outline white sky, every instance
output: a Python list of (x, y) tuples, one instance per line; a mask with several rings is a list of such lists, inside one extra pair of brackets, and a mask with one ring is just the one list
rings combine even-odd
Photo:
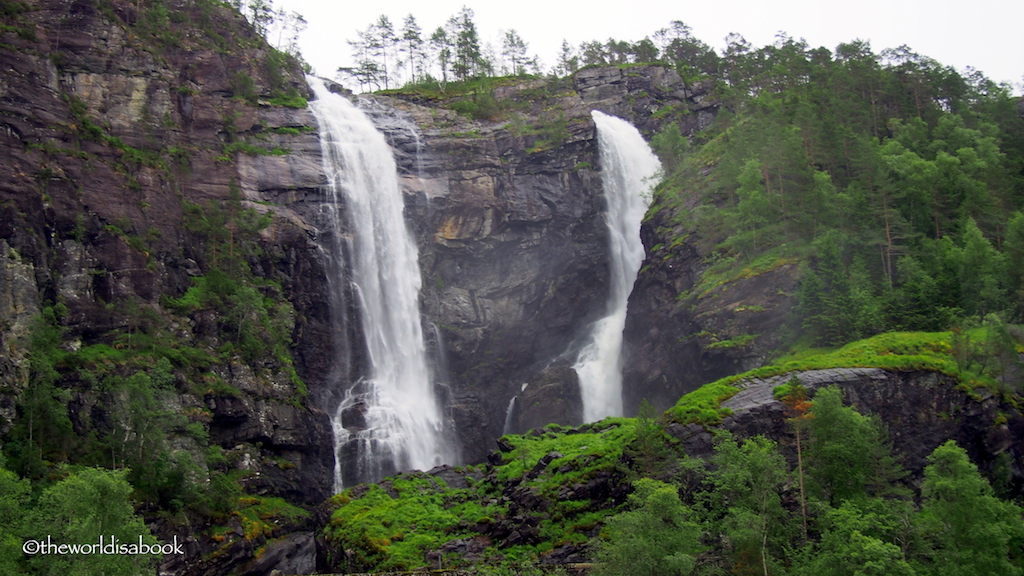
[(275, 0), (275, 6), (302, 13), (309, 24), (300, 41), (302, 54), (320, 76), (332, 77), (339, 66), (352, 64), (347, 39), (355, 39), (357, 29), (364, 29), (384, 13), (398, 29), (406, 15), (412, 13), (426, 36), (466, 5), (473, 10), (482, 43), (490, 42), (500, 51), (500, 31), (514, 28), (529, 45), (530, 53), (539, 55), (546, 73), (554, 63), (563, 38), (575, 47), (584, 41), (609, 39), (637, 41), (678, 19), (692, 27), (694, 36), (721, 52), (726, 34), (736, 31), (756, 48), (773, 42), (775, 34), (782, 30), (794, 38), (805, 38), (811, 48), (822, 46), (832, 50), (840, 43), (859, 38), (870, 41), (873, 52), (905, 44), (918, 53), (960, 70), (972, 65), (996, 82), (1009, 82), (1020, 95), (1024, 73), (1024, 0), (980, 0), (970, 3), (959, 0), (848, 0), (842, 3), (823, 0), (594, 0), (583, 1), (543, 0)]

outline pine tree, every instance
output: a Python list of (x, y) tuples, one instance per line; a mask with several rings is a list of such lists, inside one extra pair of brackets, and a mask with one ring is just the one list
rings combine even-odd
[(375, 50), (375, 54), (379, 59), (381, 63), (380, 68), (385, 90), (390, 88), (390, 80), (394, 75), (395, 59), (391, 58), (393, 50), (397, 40), (393, 26), (386, 15), (381, 15), (373, 26), (375, 43), (371, 45)]
[(405, 53), (407, 66), (409, 73), (409, 81), (413, 83), (420, 81), (425, 75), (423, 63), (424, 53), (424, 41), (421, 35), (422, 31), (412, 14), (408, 14), (404, 19), (402, 28), (400, 32), (401, 46), (401, 51)]
[(967, 219), (963, 236), (964, 242), (960, 271), (960, 279), (962, 300), (961, 305), (966, 314), (981, 316), (1002, 309), (1005, 305), (1005, 296), (1003, 274), (1005, 268), (1003, 255), (996, 251), (978, 228), (973, 219)]
[(502, 40), (502, 56), (511, 64), (511, 74), (517, 76), (524, 74), (526, 65), (528, 60), (527, 55), (528, 45), (513, 28), (504, 32)]
[(449, 19), (449, 26), (454, 32), (454, 60), (452, 64), (452, 70), (457, 80), (465, 80), (477, 75), (481, 64), (482, 56), (479, 37), (473, 19), (475, 15), (472, 9), (463, 6), (459, 13)]
[(816, 265), (804, 273), (798, 292), (799, 307), (804, 318), (804, 327), (812, 331), (817, 341), (830, 345), (836, 345), (856, 338), (855, 322), (856, 318), (851, 299), (851, 286), (849, 276), (842, 261), (841, 252), (834, 234), (829, 234), (816, 243), (817, 252)]
[(997, 576), (1019, 576), (1023, 571), (1009, 561), (1009, 556), (1019, 557), (1024, 536), (1023, 511), (1015, 505), (996, 498), (989, 483), (980, 474), (963, 449), (951, 440), (936, 448), (928, 458), (929, 465), (925, 469), (925, 479), (921, 490), (923, 498), (919, 526), (930, 547), (925, 553), (935, 574), (942, 576), (964, 576), (982, 574)]
[(1004, 253), (1006, 260), (1006, 269), (1008, 273), (1008, 284), (1014, 311), (1014, 316), (1017, 321), (1024, 321), (1024, 213), (1016, 212), (1007, 227), (1006, 238), (1004, 242)]
[(558, 63), (555, 68), (554, 73), (561, 76), (568, 76), (576, 72), (579, 67), (579, 58), (575, 53), (568, 41), (563, 39), (558, 58)]
[(441, 73), (440, 87), (443, 93), (449, 79), (448, 74), (450, 70), (451, 60), (453, 53), (453, 43), (450, 35), (445, 27), (438, 27), (432, 34), (430, 40), (430, 44), (435, 53)]

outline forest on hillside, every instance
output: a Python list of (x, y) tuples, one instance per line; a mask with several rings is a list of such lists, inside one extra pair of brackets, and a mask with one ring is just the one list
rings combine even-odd
[[(717, 71), (693, 70), (715, 78), (725, 106), (712, 128), (688, 143), (670, 128), (652, 140), (670, 173), (658, 196), (660, 206), (693, 223), (700, 236), (714, 243), (712, 271), (740, 263), (767, 266), (784, 258), (798, 258), (808, 263), (799, 293), (803, 327), (817, 343), (835, 345), (889, 330), (941, 330), (973, 321), (1020, 323), (1024, 318), (1024, 215), (1024, 118), (1008, 87), (996, 85), (979, 74), (963, 75), (904, 47), (875, 54), (865, 42), (842, 43), (834, 52), (782, 37), (775, 45), (754, 49), (738, 41), (719, 58)], [(683, 196), (698, 196), (695, 206), (681, 207)]]

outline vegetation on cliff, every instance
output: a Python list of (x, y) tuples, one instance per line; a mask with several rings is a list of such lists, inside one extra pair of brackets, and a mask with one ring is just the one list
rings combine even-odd
[[(941, 372), (976, 402), (995, 394), (1019, 421), (1020, 396), (1001, 379), (1000, 326), (991, 325), (964, 333), (886, 333), (836, 349), (802, 350), (764, 367), (715, 382), (681, 398), (676, 407), (656, 419), (644, 411), (638, 419), (610, 419), (575, 430), (552, 426), (521, 436), (504, 436), (488, 465), (394, 477), (378, 485), (359, 485), (331, 499), (332, 518), (326, 531), (334, 566), (349, 570), (399, 569), (464, 566), (482, 574), (532, 571), (534, 564), (595, 561), (597, 574), (851, 574), (855, 573), (946, 574), (950, 563), (999, 574), (1020, 574), (1024, 543), (1024, 510), (1007, 499), (1015, 494), (1008, 460), (996, 458), (986, 479), (952, 440), (935, 448), (923, 468), (907, 470), (905, 456), (893, 451), (889, 431), (878, 416), (865, 416), (845, 404), (839, 387), (821, 388), (813, 396), (795, 379), (774, 391), (787, 409), (775, 416), (790, 431), (781, 438), (736, 437), (719, 424), (733, 412), (720, 406), (750, 381), (820, 369), (851, 367), (883, 368), (896, 373)], [(703, 458), (688, 454), (678, 428), (668, 435), (667, 427), (696, 424), (714, 432), (714, 451)], [(985, 538), (962, 538), (959, 522), (984, 527)], [(985, 520), (955, 517), (977, 506)], [(989, 426), (1005, 426), (1007, 415), (1001, 412)]]
[(682, 397), (673, 409), (665, 413), (671, 420), (681, 423), (717, 423), (730, 412), (720, 404), (740, 390), (734, 384), (752, 378), (768, 378), (802, 371), (838, 368), (879, 368), (896, 372), (928, 371), (952, 376), (963, 391), (975, 395), (980, 388), (1002, 396), (1008, 402), (1017, 406), (1021, 392), (1019, 355), (1024, 354), (1024, 345), (1015, 342), (1007, 333), (1005, 325), (994, 321), (981, 328), (934, 333), (889, 332), (848, 344), (836, 349), (798, 349), (754, 370), (722, 378)]
[(998, 86), (976, 72), (964, 75), (902, 47), (877, 54), (862, 40), (843, 44), (831, 52), (782, 35), (775, 44), (756, 49), (735, 37), (716, 67), (704, 73), (716, 81), (723, 108), (712, 126), (687, 142), (672, 125), (651, 139), (669, 173), (656, 195), (654, 210), (665, 212), (665, 237), (696, 231), (707, 267), (701, 287), (685, 297), (700, 297), (706, 289), (759, 262), (801, 261), (805, 264), (798, 293), (800, 321), (791, 328), (816, 343), (836, 345), (890, 330), (944, 330), (997, 314), (1005, 323), (1024, 321), (1020, 267), (1024, 226), (1024, 123), (1007, 86)]

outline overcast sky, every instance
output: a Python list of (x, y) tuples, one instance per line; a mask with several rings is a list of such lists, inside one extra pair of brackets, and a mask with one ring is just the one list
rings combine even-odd
[(726, 34), (737, 31), (756, 48), (771, 43), (779, 30), (795, 38), (804, 38), (812, 48), (822, 46), (832, 50), (840, 43), (860, 38), (869, 41), (874, 51), (906, 44), (916, 52), (961, 70), (971, 65), (996, 82), (1009, 82), (1020, 95), (1024, 68), (1024, 0), (981, 0), (971, 3), (960, 0), (869, 0), (838, 2), (815, 0), (594, 0), (584, 1), (540, 0), (354, 0), (276, 0), (275, 6), (301, 13), (309, 23), (300, 40), (302, 54), (320, 76), (333, 77), (337, 67), (353, 63), (347, 41), (383, 14), (399, 29), (406, 14), (414, 14), (426, 37), (465, 5), (473, 10), (482, 42), (492, 42), (500, 51), (500, 32), (514, 28), (540, 58), (545, 72), (550, 71), (563, 38), (575, 46), (587, 40), (639, 40), (678, 19), (691, 26), (695, 36), (721, 52)]

